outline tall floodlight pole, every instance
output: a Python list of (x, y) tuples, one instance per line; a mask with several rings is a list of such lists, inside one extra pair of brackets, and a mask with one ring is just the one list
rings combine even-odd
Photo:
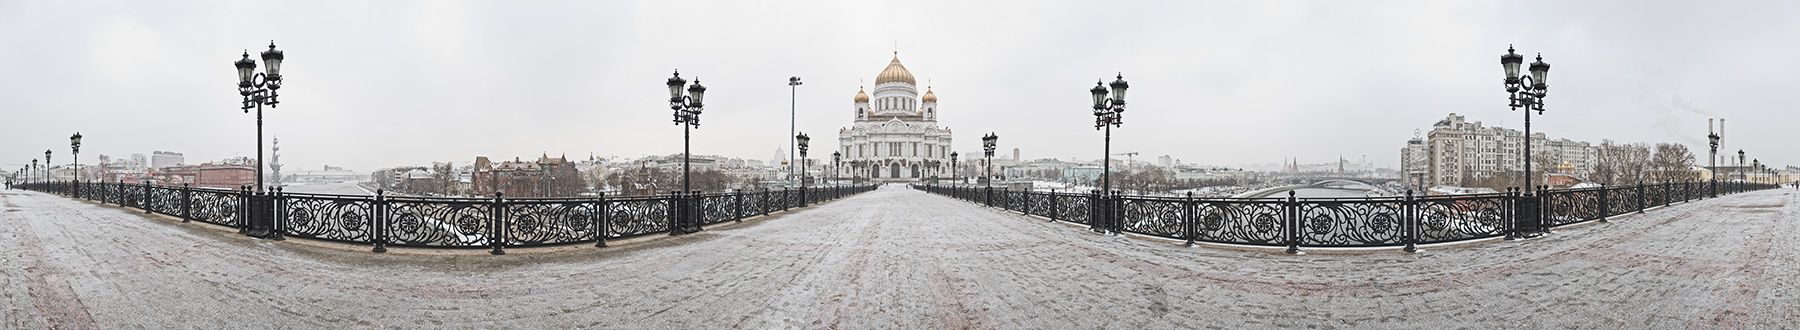
[(1530, 64), (1529, 69), (1530, 76), (1521, 76), (1518, 69), (1523, 60), (1523, 56), (1515, 53), (1510, 44), (1507, 53), (1501, 56), (1501, 60), (1506, 76), (1504, 83), (1506, 91), (1510, 93), (1509, 106), (1514, 110), (1525, 109), (1524, 183), (1524, 188), (1528, 193), (1533, 190), (1531, 142), (1532, 135), (1530, 129), (1531, 111), (1536, 110), (1540, 116), (1545, 109), (1543, 100), (1547, 95), (1547, 75), (1550, 65), (1542, 61), (1541, 53), (1537, 56), (1536, 61)]
[[(790, 76), (788, 84), (790, 87), (791, 96), (790, 103), (790, 136), (796, 134), (797, 112), (797, 86), (802, 85), (801, 78), (796, 76)], [(789, 179), (794, 179), (795, 168), (798, 164), (789, 163), (788, 170), (788, 175)], [(790, 142), (790, 150), (789, 155), (793, 155), (795, 151), (796, 141), (791, 139)]]
[(986, 160), (984, 162), (985, 171), (984, 175), (987, 187), (991, 187), (993, 179), (991, 172), (992, 167), (991, 160), (994, 155), (997, 144), (998, 136), (991, 132), (982, 138), (984, 150)]
[[(674, 123), (684, 127), (683, 178), (683, 194), (691, 192), (690, 175), (691, 150), (690, 145), (691, 129), (699, 127), (699, 117), (703, 110), (703, 97), (706, 89), (697, 78), (690, 86), (685, 79), (680, 78), (678, 71), (666, 81), (666, 85), (669, 89), (669, 100), (671, 109), (674, 110)], [(671, 234), (699, 231), (698, 228), (689, 227), (681, 229), (671, 228)], [(683, 95), (683, 87), (686, 87), (687, 94)], [(691, 222), (684, 226), (694, 226)]]
[(281, 65), (284, 60), (284, 54), (271, 42), (268, 50), (260, 53), (265, 65), (265, 73), (255, 72), (256, 66), (255, 60), (249, 58), (246, 50), (242, 58), (234, 63), (237, 70), (239, 79), (238, 90), (243, 97), (241, 109), (248, 113), (250, 109), (256, 109), (257, 143), (256, 174), (256, 192), (263, 192), (263, 166), (262, 127), (263, 120), (262, 109), (264, 105), (273, 108), (279, 105), (277, 90), (282, 87)]

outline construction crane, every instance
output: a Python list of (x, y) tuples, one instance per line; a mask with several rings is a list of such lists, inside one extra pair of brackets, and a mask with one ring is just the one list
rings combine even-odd
[(1116, 153), (1112, 155), (1123, 155), (1128, 157), (1127, 169), (1128, 171), (1132, 169), (1134, 161), (1134, 156), (1138, 154), (1138, 152), (1132, 151), (1133, 152)]

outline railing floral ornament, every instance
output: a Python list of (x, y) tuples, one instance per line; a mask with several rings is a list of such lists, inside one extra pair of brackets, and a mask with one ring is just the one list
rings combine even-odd
[[(773, 190), (739, 190), (728, 193), (611, 197), (508, 199), (498, 195), (488, 198), (450, 198), (390, 196), (380, 190), (373, 196), (285, 193), (277, 189), (260, 195), (245, 189), (231, 190), (117, 182), (51, 182), (15, 185), (20, 188), (92, 200), (181, 218), (183, 222), (196, 221), (235, 228), (242, 234), (278, 240), (287, 236), (374, 246), (373, 252), (385, 252), (387, 246), (442, 248), (485, 248), (496, 254), (504, 254), (504, 248), (590, 243), (604, 248), (606, 240), (670, 232), (670, 225), (676, 221), (692, 224), (713, 225), (829, 201), (876, 189), (874, 185), (852, 185)], [(266, 225), (252, 231), (253, 217), (267, 217)], [(677, 205), (694, 205), (693, 212), (676, 212)]]
[(1411, 252), (1419, 245), (1504, 237), (1509, 239), (1542, 235), (1552, 228), (1596, 221), (1604, 222), (1609, 217), (1724, 194), (1778, 188), (1770, 184), (1675, 182), (1585, 189), (1512, 189), (1505, 193), (1439, 196), (1415, 196), (1409, 191), (1405, 197), (1333, 198), (1278, 198), (1249, 199), (1231, 198), (1161, 197), (1022, 191), (976, 187), (929, 185), (912, 185), (914, 189), (1015, 212), (1086, 225), (1096, 232), (1118, 232), (1204, 243), (1286, 247), (1290, 253), (1300, 253), (1299, 248), (1366, 247), (1402, 247)]

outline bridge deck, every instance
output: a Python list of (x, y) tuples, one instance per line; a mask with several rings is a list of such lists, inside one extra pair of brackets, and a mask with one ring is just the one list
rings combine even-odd
[(1763, 191), (1675, 206), (1607, 224), (1565, 230), (1542, 239), (1402, 253), (1285, 255), (1278, 253), (1183, 247), (1173, 243), (1106, 236), (893, 186), (869, 193), (733, 227), (607, 248), (512, 249), (505, 257), (477, 251), (399, 250), (388, 255), (321, 247), (302, 241), (276, 242), (244, 238), (227, 230), (31, 192), (0, 191), (0, 314), (0, 328), (90, 327), (211, 328), (465, 327), (566, 328), (1128, 328), (1221, 326), (1235, 328), (1366, 327), (1526, 327), (1672, 328), (1690, 326), (1778, 328), (1800, 323), (1800, 242), (1776, 239), (1800, 234), (1800, 205), (1791, 191)]

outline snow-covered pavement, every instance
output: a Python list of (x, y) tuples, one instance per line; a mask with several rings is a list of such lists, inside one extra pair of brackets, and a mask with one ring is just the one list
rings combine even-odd
[(291, 239), (282, 243), (243, 237), (228, 229), (21, 190), (0, 192), (0, 328), (691, 328), (1230, 328), (1710, 328), (1782, 328), (1800, 324), (1800, 224), (1800, 195), (1791, 190), (1762, 191), (1699, 201), (1614, 219), (1611, 223), (1563, 229), (1545, 238), (1426, 249), (1421, 252), (1323, 253), (1295, 256), (1273, 251), (1188, 247), (1166, 241), (1099, 235), (1068, 225), (1006, 213), (894, 185), (845, 199), (692, 235), (615, 243), (613, 247), (512, 248), (503, 257), (476, 250), (396, 249), (388, 254), (370, 254), (365, 247)]

